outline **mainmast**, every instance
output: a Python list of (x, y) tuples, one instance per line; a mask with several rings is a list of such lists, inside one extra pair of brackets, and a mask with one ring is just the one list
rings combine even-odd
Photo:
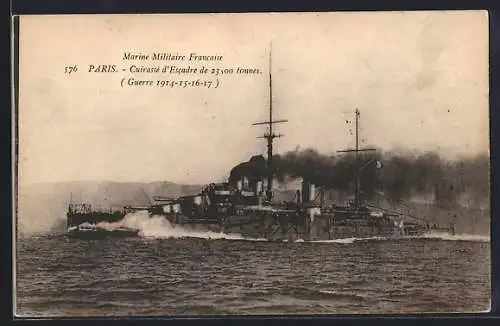
[(267, 121), (255, 123), (252, 125), (268, 125), (269, 127), (268, 132), (257, 138), (265, 138), (267, 141), (267, 184), (266, 197), (267, 201), (272, 201), (272, 192), (273, 170), (274, 172), (272, 158), (273, 160), (273, 139), (278, 138), (284, 136), (280, 134), (275, 134), (273, 130), (273, 125), (279, 123), (287, 122), (289, 120), (273, 120), (272, 107), (272, 71), (271, 67), (272, 61), (271, 59), (272, 55), (272, 46), (269, 55), (269, 120)]
[(359, 152), (374, 151), (377, 149), (372, 148), (359, 149), (359, 120), (360, 112), (356, 107), (355, 112), (355, 149), (351, 149), (341, 150), (337, 152), (355, 152), (355, 200), (354, 204), (356, 209), (359, 209), (361, 205), (360, 194), (360, 172), (361, 170), (359, 162)]

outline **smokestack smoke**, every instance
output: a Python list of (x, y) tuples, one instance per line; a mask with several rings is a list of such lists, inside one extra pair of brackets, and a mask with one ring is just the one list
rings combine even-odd
[[(447, 160), (432, 152), (420, 154), (408, 152), (388, 152), (378, 151), (360, 153), (360, 182), (362, 198), (369, 200), (381, 192), (389, 199), (395, 201), (407, 199), (416, 195), (433, 197), (436, 204), (447, 206), (454, 203), (465, 193), (469, 199), (468, 204), (472, 207), (483, 207), (489, 204), (489, 157), (483, 154), (472, 157), (458, 158), (452, 161)], [(275, 177), (282, 183), (286, 177), (297, 178), (302, 178), (308, 182), (326, 190), (335, 190), (344, 194), (350, 194), (354, 193), (355, 155), (350, 153), (339, 155), (323, 155), (312, 149), (292, 151), (273, 157)], [(248, 174), (250, 178), (265, 178), (265, 159), (257, 156), (248, 161), (239, 165), (231, 171), (231, 175)], [(310, 190), (302, 189), (301, 199), (310, 200)]]

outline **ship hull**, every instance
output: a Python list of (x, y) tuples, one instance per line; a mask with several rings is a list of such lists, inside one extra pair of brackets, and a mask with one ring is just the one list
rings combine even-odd
[[(174, 227), (180, 226), (188, 230), (205, 231), (235, 235), (253, 239), (264, 239), (270, 241), (296, 240), (301, 239), (307, 241), (334, 240), (339, 239), (384, 237), (389, 238), (400, 238), (404, 236), (419, 236), (431, 231), (439, 231), (425, 226), (413, 226), (409, 228), (397, 225), (392, 221), (375, 225), (368, 225), (363, 221), (336, 221), (333, 216), (318, 216), (311, 221), (308, 216), (303, 216), (292, 214), (246, 214), (244, 215), (232, 216), (216, 219), (193, 219), (183, 216), (166, 215), (165, 218), (171, 222)], [(448, 232), (448, 229), (438, 229), (442, 232)]]
[[(340, 239), (381, 237), (388, 238), (400, 238), (404, 236), (420, 236), (430, 232), (451, 232), (451, 230), (443, 228), (434, 228), (424, 225), (400, 226), (391, 221), (375, 224), (368, 224), (363, 220), (337, 220), (334, 215), (320, 215), (311, 219), (309, 215), (290, 210), (283, 212), (268, 211), (244, 212), (239, 214), (212, 218), (202, 216), (198, 217), (188, 217), (178, 213), (165, 214), (149, 213), (153, 216), (161, 215), (170, 222), (173, 227), (179, 226), (185, 229), (198, 232), (203, 231), (236, 235), (246, 238), (273, 241), (292, 241), (300, 239), (307, 241), (335, 240)], [(83, 239), (101, 239), (111, 237), (122, 238), (138, 236), (138, 230), (104, 230), (82, 231), (78, 230), (68, 232), (69, 237)], [(122, 219), (125, 214), (109, 214), (99, 212), (74, 215), (68, 215), (68, 227), (77, 227), (76, 223), (90, 223), (95, 224), (101, 222), (113, 223)]]

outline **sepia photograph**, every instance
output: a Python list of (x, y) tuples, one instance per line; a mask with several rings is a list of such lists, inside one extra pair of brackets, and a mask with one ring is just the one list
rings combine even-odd
[(13, 270), (14, 317), (180, 316), (300, 315), (489, 313), (491, 300), (489, 80), (488, 15), (487, 11), (449, 11), (187, 14), (57, 15), (20, 15), (14, 50), (19, 78), (13, 90), (19, 98), (13, 110), (14, 263)]

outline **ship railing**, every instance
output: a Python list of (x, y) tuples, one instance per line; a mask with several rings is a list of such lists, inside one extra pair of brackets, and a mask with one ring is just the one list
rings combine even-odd
[(93, 211), (92, 205), (85, 203), (80, 203), (78, 204), (69, 204), (69, 209), (70, 213), (78, 213), (76, 214), (83, 213), (89, 213)]
[(158, 196), (154, 196), (152, 197), (154, 201), (163, 202), (171, 202), (176, 200), (177, 198), (172, 197)]
[(394, 211), (368, 204), (369, 207), (381, 209), (387, 217), (396, 217), (400, 219), (406, 220), (405, 225), (408, 227), (415, 228), (424, 227), (430, 230), (435, 230), (449, 232), (454, 232), (454, 227), (455, 229), (454, 223), (450, 223), (449, 227), (427, 220), (427, 219), (410, 214), (407, 213)]

